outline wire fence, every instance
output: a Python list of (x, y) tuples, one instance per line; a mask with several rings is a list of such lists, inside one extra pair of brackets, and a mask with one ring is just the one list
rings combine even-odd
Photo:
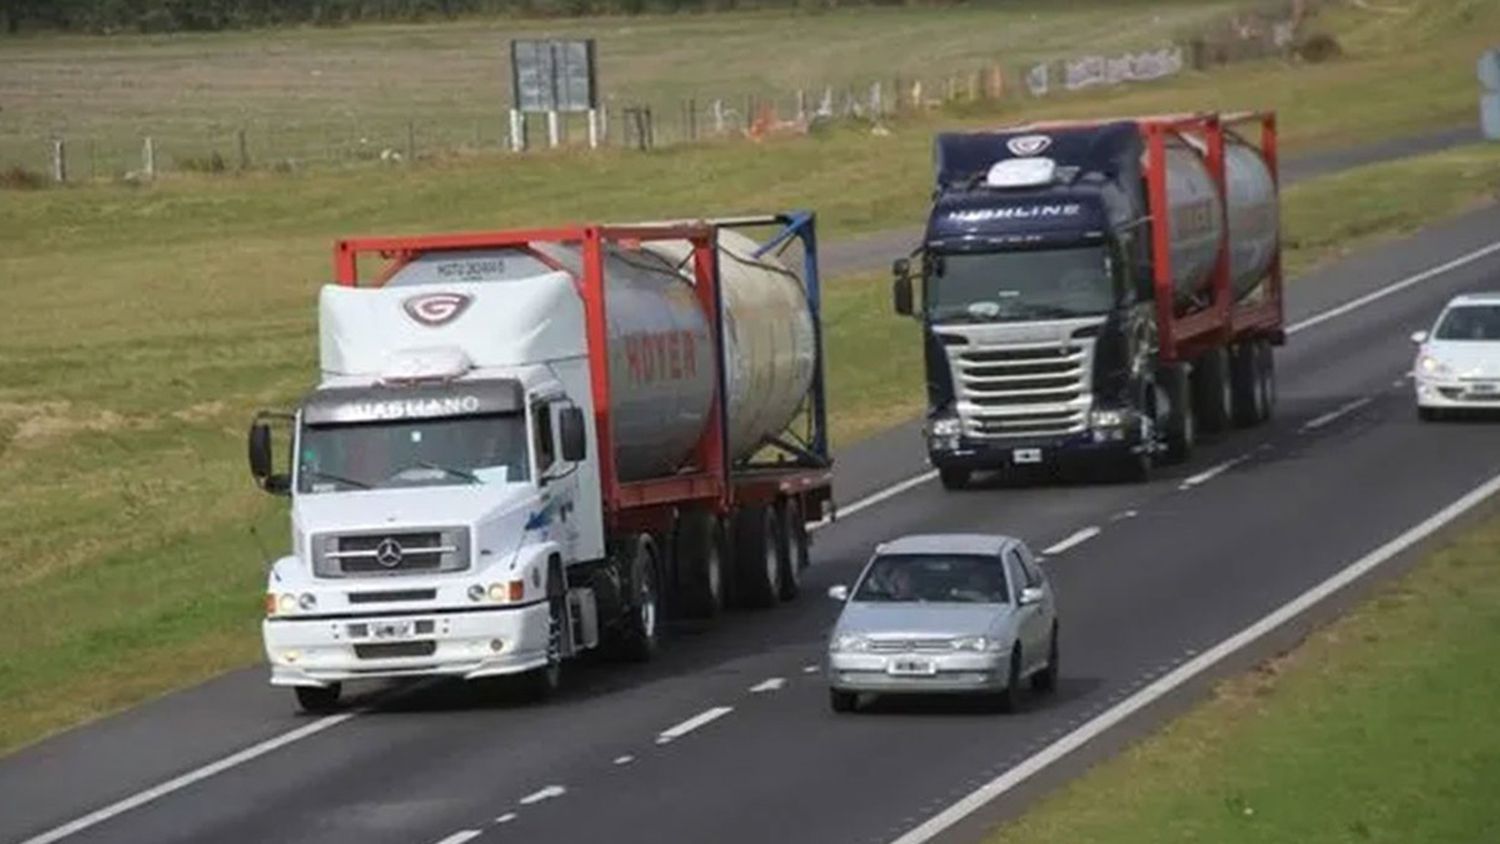
[(643, 151), (686, 144), (807, 133), (823, 122), (865, 121), (877, 130), (903, 116), (962, 104), (1033, 100), (1104, 86), (1146, 83), (1233, 62), (1296, 54), (1296, 19), (1250, 16), (1228, 20), (1221, 31), (1153, 49), (1114, 55), (1082, 55), (1019, 66), (993, 60), (966, 72), (921, 78), (887, 78), (854, 85), (811, 87), (784, 94), (691, 97), (667, 102), (627, 99), (602, 106), (594, 115), (558, 114), (552, 124), (543, 113), (518, 117), (500, 108), (491, 116), (430, 115), (318, 125), (261, 120), (197, 131), (142, 126), (133, 139), (91, 137), (80, 133), (27, 140), (12, 138), (0, 162), (0, 184), (20, 181), (61, 183), (100, 180), (147, 181), (167, 173), (294, 172), (312, 168), (360, 165), (394, 165), (483, 153), (610, 147)]

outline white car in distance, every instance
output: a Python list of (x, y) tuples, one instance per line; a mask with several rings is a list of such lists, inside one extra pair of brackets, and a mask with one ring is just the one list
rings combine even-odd
[(1419, 347), (1414, 366), (1416, 398), (1419, 417), (1425, 421), (1433, 421), (1463, 410), (1500, 410), (1500, 293), (1459, 295), (1450, 301), (1435, 321), (1432, 330), (1415, 332), (1411, 338)]

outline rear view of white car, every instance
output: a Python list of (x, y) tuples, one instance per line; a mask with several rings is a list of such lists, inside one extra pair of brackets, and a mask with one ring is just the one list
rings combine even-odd
[(1500, 410), (1500, 293), (1460, 295), (1451, 300), (1436, 320), (1431, 331), (1418, 331), (1411, 337), (1419, 346), (1414, 368), (1418, 414), (1423, 421), (1432, 421), (1463, 410)]

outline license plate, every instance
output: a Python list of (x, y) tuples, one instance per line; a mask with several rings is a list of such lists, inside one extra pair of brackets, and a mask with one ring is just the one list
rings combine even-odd
[(920, 659), (902, 658), (893, 660), (889, 663), (888, 672), (893, 675), (902, 676), (932, 676), (936, 674), (936, 664), (930, 660)]
[(1042, 462), (1042, 451), (1038, 448), (1022, 448), (1013, 450), (1012, 455), (1013, 462), (1017, 464), (1037, 464)]
[(401, 621), (377, 621), (370, 624), (371, 637), (375, 639), (392, 640), (409, 638), (412, 633), (412, 623), (409, 619)]
[(1477, 383), (1469, 386), (1469, 391), (1478, 394), (1495, 394), (1500, 387), (1493, 383)]

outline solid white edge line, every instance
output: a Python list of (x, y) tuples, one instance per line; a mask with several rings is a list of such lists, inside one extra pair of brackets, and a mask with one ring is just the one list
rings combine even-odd
[[(845, 518), (936, 478), (939, 474), (937, 470), (930, 470), (919, 475), (904, 480), (854, 502), (837, 510), (838, 518)], [(834, 522), (826, 518), (808, 526), (808, 531), (816, 531)]]
[(1322, 428), (1344, 416), (1369, 404), (1373, 401), (1373, 397), (1364, 397), (1347, 403), (1334, 410), (1314, 418), (1303, 424), (1299, 430), (1304, 433)]
[[(360, 713), (347, 713), (328, 717), (278, 736), (93, 812), (47, 832), (26, 840), (20, 844), (50, 844), (202, 780), (249, 761), (273, 750), (323, 731), (355, 716)], [(1385, 297), (1500, 251), (1500, 241), (1420, 273), (1288, 326), (1285, 332), (1290, 335), (1346, 314)], [(849, 516), (937, 477), (937, 470), (929, 470), (851, 504), (840, 515)], [(832, 523), (826, 519), (808, 526), (809, 531), (815, 531)]]
[(25, 840), (21, 844), (49, 844), (80, 832), (112, 818), (278, 749), (331, 728), (355, 717), (359, 712), (350, 712), (324, 717), (304, 726), (271, 738), (124, 799), (41, 834)]
[(1232, 636), (1145, 687), (896, 839), (892, 844), (922, 844), (1087, 743), (1230, 656), (1309, 609), (1464, 514), (1500, 491), (1500, 475), (1496, 475), (1449, 505)]
[(1053, 545), (1043, 549), (1042, 553), (1046, 555), (1053, 555), (1060, 554), (1094, 538), (1102, 532), (1101, 528), (1093, 525), (1079, 530), (1066, 538)]
[(733, 711), (733, 707), (725, 706), (720, 706), (711, 708), (659, 733), (658, 741), (670, 741), (681, 737)]
[(1494, 242), (1485, 247), (1473, 251), (1440, 265), (1398, 281), (1286, 327), (1286, 334), (1291, 335), (1343, 315), (1455, 269), (1465, 266), (1492, 254), (1500, 253), (1500, 242)]
[(435, 844), (462, 844), (480, 836), (483, 830), (471, 829), (459, 831), (440, 840)]

